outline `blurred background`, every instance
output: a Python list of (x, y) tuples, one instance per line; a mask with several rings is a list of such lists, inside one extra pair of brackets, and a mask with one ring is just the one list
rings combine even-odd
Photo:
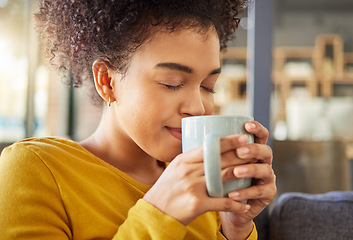
[[(273, 0), (273, 23), (269, 32), (272, 36), (272, 51), (270, 103), (270, 126), (271, 138), (270, 143), (274, 152), (274, 166), (277, 176), (278, 194), (289, 191), (319, 193), (336, 190), (352, 190), (353, 134), (353, 1), (347, 0)], [(100, 117), (100, 109), (92, 105), (86, 88), (74, 89), (66, 86), (41, 55), (40, 39), (34, 29), (33, 15), (37, 7), (36, 1), (26, 0), (0, 0), (0, 149), (20, 139), (29, 137), (53, 135), (65, 137), (79, 141), (92, 133), (97, 125)], [(218, 82), (215, 96), (216, 106), (216, 114), (248, 114), (247, 81), (247, 33), (254, 24), (245, 11), (241, 16), (240, 27), (227, 53), (222, 54), (223, 71)]]

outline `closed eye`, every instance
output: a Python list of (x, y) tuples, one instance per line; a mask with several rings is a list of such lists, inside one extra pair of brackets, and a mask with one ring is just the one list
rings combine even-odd
[(175, 85), (177, 86), (171, 85), (161, 83), (159, 84), (167, 88), (168, 89), (175, 91), (183, 87), (183, 84)]
[(216, 93), (214, 89), (205, 87), (203, 86), (200, 87), (202, 88), (206, 91), (210, 93), (215, 94)]

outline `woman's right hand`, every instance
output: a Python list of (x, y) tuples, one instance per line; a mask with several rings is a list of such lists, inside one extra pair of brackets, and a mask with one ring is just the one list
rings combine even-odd
[[(221, 211), (242, 213), (247, 211), (249, 206), (242, 202), (235, 201), (229, 198), (214, 198), (208, 196), (206, 187), (203, 162), (203, 150), (201, 146), (188, 152), (180, 154), (171, 162), (157, 181), (149, 191), (145, 195), (143, 199), (153, 205), (166, 214), (174, 218), (183, 224), (188, 225), (191, 221), (207, 211)], [(235, 179), (233, 172), (235, 166), (252, 162), (250, 160), (243, 160), (238, 158), (235, 153), (236, 149), (246, 144), (248, 139), (246, 135), (233, 135), (225, 138), (221, 139), (221, 164), (223, 181), (229, 181)]]

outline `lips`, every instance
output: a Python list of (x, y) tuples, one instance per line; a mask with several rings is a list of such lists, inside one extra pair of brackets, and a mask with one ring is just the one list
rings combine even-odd
[(166, 127), (166, 128), (171, 135), (181, 141), (182, 139), (182, 132), (181, 128), (174, 128)]

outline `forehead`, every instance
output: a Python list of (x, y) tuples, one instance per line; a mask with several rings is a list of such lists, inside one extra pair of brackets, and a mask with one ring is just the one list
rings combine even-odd
[(218, 36), (214, 27), (206, 30), (202, 31), (191, 29), (184, 29), (172, 32), (162, 31), (156, 32), (150, 40), (145, 42), (141, 47), (134, 55), (131, 64), (135, 61), (146, 61), (152, 64), (157, 62), (164, 61), (183, 63), (189, 63), (192, 65), (196, 65), (198, 61), (211, 66), (219, 65), (219, 61), (220, 45)]

